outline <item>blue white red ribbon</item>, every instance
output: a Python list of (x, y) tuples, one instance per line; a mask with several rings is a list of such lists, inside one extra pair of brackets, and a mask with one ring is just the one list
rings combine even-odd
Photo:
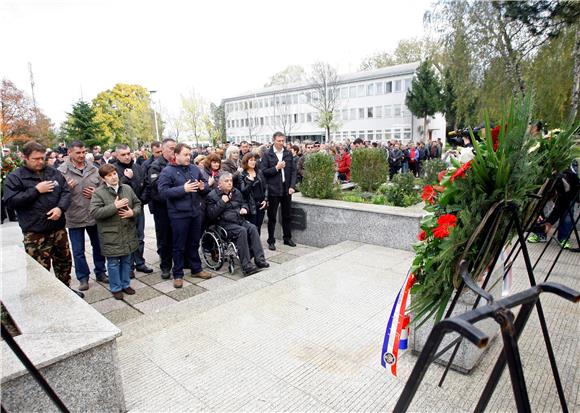
[(405, 314), (408, 303), (408, 298), (410, 290), (416, 280), (414, 275), (409, 271), (392, 307), (386, 330), (382, 351), (381, 363), (384, 368), (390, 368), (392, 374), (396, 377), (396, 371), (399, 349), (399, 345), (402, 329), (407, 327), (409, 319)]

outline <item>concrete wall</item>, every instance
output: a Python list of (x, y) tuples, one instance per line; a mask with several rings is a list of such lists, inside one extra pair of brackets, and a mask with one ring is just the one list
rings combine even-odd
[[(348, 240), (378, 245), (398, 249), (411, 250), (412, 244), (417, 242), (417, 235), (419, 231), (419, 223), (423, 213), (420, 205), (408, 208), (392, 207), (380, 205), (372, 205), (332, 200), (324, 200), (307, 198), (298, 193), (293, 196), (293, 208), (301, 208), (306, 214), (306, 230), (293, 229), (292, 237), (295, 242), (316, 247), (324, 247)], [(281, 227), (277, 224), (276, 233), (276, 238), (282, 239)]]

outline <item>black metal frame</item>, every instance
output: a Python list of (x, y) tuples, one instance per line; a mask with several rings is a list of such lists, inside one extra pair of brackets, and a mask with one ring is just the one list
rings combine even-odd
[[(405, 412), (411, 403), (428, 368), (437, 356), (435, 352), (448, 332), (454, 332), (465, 338), (478, 347), (482, 348), (488, 345), (489, 337), (473, 325), (477, 322), (487, 318), (493, 318), (501, 327), (503, 343), (503, 351), (499, 356), (477, 404), (475, 412), (483, 412), (488, 404), (507, 363), (508, 366), (516, 405), (519, 412), (527, 412), (531, 411), (523, 370), (519, 353), (518, 340), (529, 318), (534, 307), (538, 306), (540, 293), (552, 293), (569, 301), (576, 303), (580, 300), (580, 292), (559, 284), (549, 282), (533, 286), (528, 289), (505, 298), (494, 302), (492, 297), (475, 284), (475, 291), (479, 294), (483, 292), (483, 298), (491, 299), (487, 305), (477, 308), (456, 317), (445, 319), (434, 326), (406, 384), (394, 408), (394, 412)], [(467, 265), (463, 264), (462, 276), (468, 284), (471, 277), (467, 271)], [(521, 306), (520, 310), (516, 318), (510, 309)], [(567, 405), (562, 408), (567, 412)]]
[[(1, 337), (3, 339), (33, 377), (59, 410), (64, 413), (70, 412), (66, 406), (34, 365), (26, 355), (10, 334), (3, 323), (1, 325)], [(1, 408), (4, 413), (5, 410), (3, 405)]]

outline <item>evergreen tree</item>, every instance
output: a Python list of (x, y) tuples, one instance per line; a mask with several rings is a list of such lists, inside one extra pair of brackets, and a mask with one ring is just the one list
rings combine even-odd
[(407, 93), (405, 102), (410, 111), (417, 117), (422, 117), (424, 120), (424, 126), (425, 140), (428, 136), (427, 125), (427, 117), (432, 116), (443, 109), (443, 99), (440, 82), (434, 71), (430, 62), (426, 60), (418, 68), (415, 78), (413, 79), (411, 87)]
[(62, 127), (68, 137), (67, 141), (79, 140), (85, 143), (87, 147), (91, 148), (96, 145), (105, 145), (107, 142), (102, 133), (101, 124), (95, 119), (96, 113), (88, 103), (81, 100), (73, 105), (72, 113), (67, 113), (67, 119)]

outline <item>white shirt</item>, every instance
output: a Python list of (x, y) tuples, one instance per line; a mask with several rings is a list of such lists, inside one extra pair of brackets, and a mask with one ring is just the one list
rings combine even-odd
[[(277, 151), (275, 145), (273, 148), (275, 153), (277, 157), (279, 162), (281, 162), (283, 159), (283, 153), (284, 149), (283, 147), (281, 151)], [(280, 170), (282, 175), (282, 181), (284, 184), (285, 180), (285, 175), (284, 168), (283, 168)]]

